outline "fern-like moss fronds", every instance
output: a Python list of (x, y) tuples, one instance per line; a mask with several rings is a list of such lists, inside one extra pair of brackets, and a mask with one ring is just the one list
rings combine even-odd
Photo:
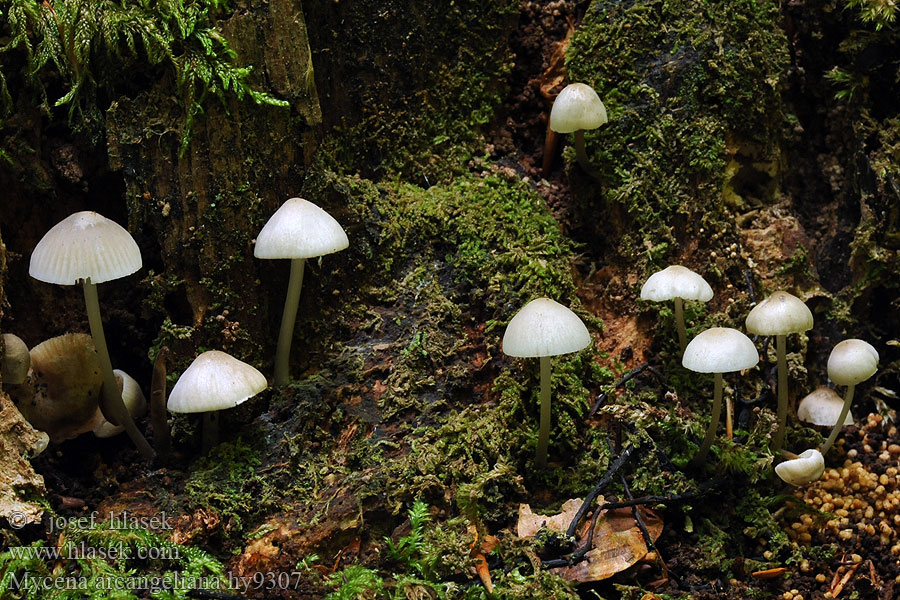
[[(14, 51), (21, 52), (25, 59), (24, 80), (38, 96), (40, 104), (49, 115), (52, 107), (68, 106), (69, 121), (75, 130), (89, 133), (97, 140), (103, 132), (103, 113), (111, 98), (133, 83), (135, 70), (154, 81), (164, 77), (167, 71), (173, 73), (177, 95), (184, 112), (182, 151), (187, 148), (193, 123), (210, 92), (225, 104), (229, 93), (240, 99), (249, 96), (255, 103), (288, 106), (287, 102), (251, 88), (248, 82), (251, 68), (235, 65), (236, 55), (214, 24), (214, 19), (229, 8), (224, 0), (62, 0), (38, 2), (34, 0), (0, 0), (3, 21), (0, 26), (7, 41), (0, 45), (0, 55)], [(0, 66), (0, 121), (10, 115), (14, 102), (8, 83), (7, 64), (15, 61), (4, 61)], [(58, 89), (57, 78), (62, 80), (62, 89)]]

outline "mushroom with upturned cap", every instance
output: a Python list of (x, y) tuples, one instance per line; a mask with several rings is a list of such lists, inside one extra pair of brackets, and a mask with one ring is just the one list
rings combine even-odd
[(776, 291), (754, 307), (746, 317), (745, 326), (748, 332), (755, 335), (775, 336), (778, 379), (777, 427), (772, 439), (772, 449), (776, 451), (781, 448), (785, 433), (788, 408), (788, 386), (786, 352), (786, 338), (788, 334), (805, 332), (813, 327), (813, 316), (808, 307), (798, 298), (784, 291)]
[(703, 463), (714, 438), (721, 412), (723, 384), (723, 373), (745, 370), (754, 367), (759, 361), (758, 352), (750, 339), (740, 331), (731, 328), (715, 327), (704, 331), (691, 340), (684, 353), (682, 363), (685, 368), (699, 373), (714, 373), (715, 383), (712, 416), (706, 435), (694, 460), (698, 465)]
[(103, 330), (96, 285), (132, 274), (143, 266), (140, 251), (132, 236), (118, 224), (95, 212), (83, 211), (71, 215), (50, 229), (37, 244), (30, 259), (29, 274), (40, 281), (63, 285), (82, 283), (90, 328), (101, 366), (101, 372), (104, 382), (100, 407), (108, 421), (124, 426), (130, 438), (145, 459), (153, 458), (154, 451), (137, 428), (121, 397), (112, 367)]
[(520, 357), (540, 357), (541, 398), (540, 427), (536, 456), (536, 463), (539, 468), (546, 466), (551, 416), (550, 409), (551, 356), (575, 352), (588, 346), (591, 341), (590, 335), (585, 325), (577, 315), (568, 308), (548, 298), (539, 298), (529, 302), (511, 319), (505, 331), (502, 342), (502, 351), (509, 356)]
[(263, 259), (291, 259), (291, 270), (275, 357), (274, 380), (276, 385), (285, 385), (289, 379), (289, 355), (303, 278), (305, 259), (325, 255), (345, 249), (349, 246), (349, 240), (338, 222), (326, 212), (313, 203), (301, 198), (290, 198), (270, 218), (257, 237), (253, 256)]
[(870, 378), (877, 370), (879, 356), (875, 348), (863, 340), (855, 339), (848, 339), (837, 344), (833, 349), (829, 357), (827, 366), (828, 376), (835, 384), (847, 386), (842, 410), (828, 438), (820, 450), (824, 456), (832, 446), (848, 413), (852, 402), (855, 385)]
[(818, 480), (824, 472), (825, 467), (823, 454), (816, 449), (807, 449), (799, 455), (789, 460), (784, 461), (775, 466), (775, 472), (782, 480), (791, 485), (798, 486), (806, 485)]
[(24, 383), (27, 377), (30, 366), (30, 356), (28, 347), (22, 339), (15, 335), (10, 333), (3, 333), (2, 340), (3, 353), (0, 357), (0, 378), (4, 384), (18, 385)]
[(10, 392), (24, 418), (36, 429), (46, 432), (54, 443), (70, 439), (93, 429), (98, 423), (98, 405), (103, 381), (100, 362), (90, 335), (81, 333), (72, 333), (48, 339), (30, 350), (31, 369), (27, 381)]
[(659, 302), (674, 300), (676, 326), (678, 331), (680, 351), (684, 354), (687, 343), (683, 312), (683, 300), (695, 300), (707, 303), (713, 296), (713, 290), (703, 277), (691, 270), (681, 265), (672, 265), (651, 275), (643, 285), (641, 291), (641, 299)]
[(597, 128), (608, 122), (606, 109), (596, 92), (589, 85), (582, 83), (572, 83), (563, 88), (557, 96), (551, 109), (549, 124), (550, 130), (559, 133), (574, 133), (577, 160), (586, 173), (599, 179), (599, 175), (592, 169), (585, 148), (584, 131)]
[[(830, 387), (820, 386), (801, 400), (797, 410), (797, 416), (800, 421), (823, 427), (833, 427), (837, 422), (844, 403), (840, 395)], [(852, 424), (853, 420), (852, 414), (848, 412), (843, 422), (844, 426)]]
[(182, 374), (172, 389), (168, 399), (168, 410), (175, 413), (203, 413), (203, 447), (206, 452), (218, 441), (218, 418), (217, 411), (234, 407), (266, 389), (267, 383), (265, 376), (252, 366), (222, 351), (212, 350), (200, 354)]

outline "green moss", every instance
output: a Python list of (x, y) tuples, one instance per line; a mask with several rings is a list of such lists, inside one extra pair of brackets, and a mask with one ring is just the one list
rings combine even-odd
[(192, 508), (202, 508), (213, 511), (221, 517), (227, 535), (239, 536), (250, 517), (278, 504), (279, 493), (257, 472), (261, 464), (261, 449), (252, 447), (239, 438), (233, 442), (220, 444), (211, 450), (209, 454), (192, 465), (191, 472), (185, 484), (185, 499)]
[(720, 201), (729, 156), (744, 142), (760, 143), (768, 154), (774, 153), (782, 118), (779, 87), (789, 61), (786, 40), (780, 24), (779, 3), (771, 1), (645, 0), (621, 3), (598, 0), (592, 3), (580, 28), (573, 34), (566, 59), (569, 80), (587, 82), (597, 90), (610, 112), (610, 124), (587, 136), (593, 164), (601, 166), (604, 184), (603, 202), (616, 202), (625, 208), (642, 238), (677, 249), (683, 239), (671, 227), (673, 222), (716, 222), (722, 220), (723, 205)]
[(0, 594), (3, 598), (35, 600), (66, 600), (99, 599), (134, 600), (145, 597), (147, 591), (159, 600), (183, 600), (192, 589), (227, 589), (228, 584), (223, 565), (208, 553), (195, 547), (179, 545), (152, 531), (140, 528), (113, 528), (108, 521), (89, 525), (82, 523), (69, 526), (59, 534), (59, 546), (50, 548), (41, 539), (28, 546), (17, 546), (0, 553)]
[(416, 5), (378, 1), (357, 2), (343, 13), (341, 44), (349, 55), (359, 56), (359, 69), (392, 74), (363, 77), (358, 80), (348, 77), (348, 85), (359, 85), (352, 92), (361, 116), (359, 121), (345, 126), (334, 140), (336, 153), (346, 172), (363, 172), (377, 180), (397, 174), (416, 184), (446, 182), (451, 177), (462, 173), (468, 160), (483, 146), (478, 133), (492, 118), (504, 95), (512, 62), (506, 39), (516, 23), (519, 3), (507, 0), (486, 3), (479, 0), (440, 0)]

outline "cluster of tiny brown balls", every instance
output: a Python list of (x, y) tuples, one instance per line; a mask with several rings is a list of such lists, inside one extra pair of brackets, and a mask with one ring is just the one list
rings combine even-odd
[[(877, 414), (870, 414), (864, 425), (853, 434), (848, 431), (844, 440), (838, 441), (837, 450), (845, 456), (841, 467), (827, 468), (821, 479), (797, 491), (795, 495), (821, 514), (803, 513), (788, 528), (789, 538), (802, 545), (810, 545), (815, 537), (820, 541), (833, 541), (842, 548), (853, 549), (869, 548), (881, 558), (881, 564), (886, 557), (893, 565), (892, 573), (900, 573), (900, 453), (897, 427)], [(860, 562), (865, 558), (855, 553), (846, 557), (851, 562)], [(804, 560), (800, 571), (810, 572), (813, 568)], [(816, 578), (821, 584), (826, 581), (825, 575), (820, 573)], [(878, 441), (871, 438), (877, 432)], [(895, 578), (900, 583), (900, 574)]]

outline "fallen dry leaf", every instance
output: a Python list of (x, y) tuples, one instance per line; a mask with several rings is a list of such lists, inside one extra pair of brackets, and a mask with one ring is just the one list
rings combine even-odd
[[(605, 511), (597, 520), (593, 534), (593, 548), (586, 553), (584, 560), (572, 566), (552, 569), (554, 573), (570, 581), (587, 582), (605, 579), (633, 565), (646, 555), (648, 551), (641, 532), (629, 507)], [(581, 499), (570, 499), (563, 504), (561, 513), (549, 517), (533, 514), (528, 504), (520, 505), (517, 533), (521, 537), (531, 537), (542, 527), (557, 531), (564, 532), (583, 502)], [(663, 524), (660, 518), (647, 508), (639, 507), (642, 518), (654, 542), (662, 532)], [(587, 540), (587, 526), (582, 526), (576, 546), (582, 545)], [(598, 497), (598, 504), (603, 504), (603, 497)], [(590, 520), (586, 515), (585, 523), (589, 525)]]

